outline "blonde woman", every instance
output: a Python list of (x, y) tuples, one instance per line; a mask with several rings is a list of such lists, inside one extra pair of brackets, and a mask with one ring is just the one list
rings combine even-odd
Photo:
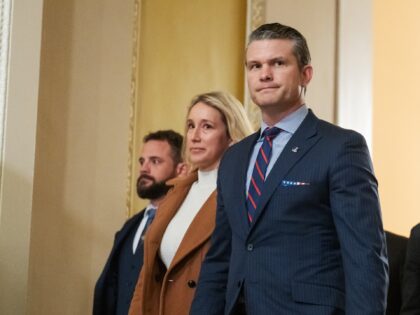
[(187, 160), (191, 163), (193, 170), (188, 176), (170, 181), (174, 186), (160, 206), (153, 223), (149, 230), (144, 243), (144, 265), (132, 300), (129, 315), (135, 315), (185, 315), (189, 314), (191, 303), (194, 296), (202, 262), (209, 248), (210, 237), (214, 228), (216, 207), (216, 185), (218, 165), (226, 149), (246, 136), (252, 133), (252, 129), (240, 102), (228, 93), (222, 92), (212, 92), (198, 95), (192, 100), (188, 110), (185, 134), (185, 152)]

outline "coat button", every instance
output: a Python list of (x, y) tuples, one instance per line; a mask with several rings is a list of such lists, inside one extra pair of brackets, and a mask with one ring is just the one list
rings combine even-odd
[(253, 248), (253, 243), (252, 245), (251, 243), (247, 245), (247, 250), (249, 251), (253, 251), (254, 247)]
[(195, 288), (196, 286), (196, 282), (193, 280), (189, 280), (187, 283), (190, 288)]

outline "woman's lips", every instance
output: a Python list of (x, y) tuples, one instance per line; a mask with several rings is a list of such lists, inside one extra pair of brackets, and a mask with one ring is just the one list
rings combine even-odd
[(191, 148), (190, 151), (192, 153), (197, 153), (201, 152), (205, 150), (204, 148)]

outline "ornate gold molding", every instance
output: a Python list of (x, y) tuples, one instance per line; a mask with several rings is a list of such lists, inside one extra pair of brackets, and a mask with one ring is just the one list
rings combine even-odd
[[(262, 24), (266, 22), (266, 0), (248, 0), (248, 11), (247, 32), (247, 36), (255, 29)], [(247, 85), (245, 83), (245, 92), (244, 101), (245, 109), (252, 124), (255, 129), (258, 129), (260, 126), (261, 116), (259, 108), (253, 103), (250, 97)]]
[(141, 0), (134, 0), (133, 24), (132, 41), (133, 44), (132, 49), (131, 81), (130, 92), (130, 99), (129, 124), (128, 147), (128, 171), (126, 183), (126, 216), (129, 217), (132, 215), (132, 199), (133, 190), (132, 192), (133, 170), (133, 158), (135, 149), (134, 144), (135, 139), (134, 135), (136, 123), (136, 106), (138, 97), (137, 95), (138, 91), (137, 87), (138, 79), (138, 57), (139, 39), (141, 16)]
[(250, 31), (254, 30), (256, 28), (266, 22), (266, 0), (251, 0), (251, 14)]

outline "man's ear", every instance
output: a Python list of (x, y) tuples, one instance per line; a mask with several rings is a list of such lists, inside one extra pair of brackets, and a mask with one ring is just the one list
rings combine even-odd
[(301, 86), (305, 87), (308, 85), (312, 78), (313, 74), (313, 69), (311, 65), (305, 65), (302, 70), (301, 73)]
[(177, 177), (182, 176), (184, 176), (188, 174), (189, 170), (189, 168), (187, 164), (183, 162), (180, 162), (176, 167), (176, 173)]

